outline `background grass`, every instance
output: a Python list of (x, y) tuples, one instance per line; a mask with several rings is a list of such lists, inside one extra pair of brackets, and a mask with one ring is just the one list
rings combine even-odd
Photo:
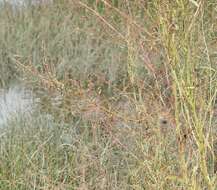
[(200, 1), (187, 0), (163, 1), (124, 1), (120, 0), (106, 1), (78, 1), (56, 0), (52, 4), (30, 5), (14, 10), (10, 4), (2, 4), (0, 10), (0, 85), (5, 88), (12, 83), (22, 83), (32, 90), (38, 99), (37, 108), (26, 118), (21, 115), (11, 120), (5, 128), (1, 129), (0, 189), (164, 189), (216, 189), (216, 143), (216, 112), (215, 107), (216, 91), (216, 11), (217, 5), (214, 0)]

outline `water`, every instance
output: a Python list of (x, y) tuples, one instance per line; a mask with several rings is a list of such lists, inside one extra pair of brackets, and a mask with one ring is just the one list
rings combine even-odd
[(26, 89), (22, 87), (14, 86), (15, 87), (11, 87), (7, 90), (1, 89), (0, 92), (0, 126), (6, 125), (9, 120), (10, 122), (10, 120), (20, 116), (25, 117), (30, 115), (34, 109), (34, 100), (31, 91), (27, 90)]
[(49, 4), (53, 2), (53, 0), (0, 0), (1, 5), (3, 2), (3, 4), (6, 3), (11, 5), (15, 8), (23, 7), (27, 5), (36, 5), (45, 4)]

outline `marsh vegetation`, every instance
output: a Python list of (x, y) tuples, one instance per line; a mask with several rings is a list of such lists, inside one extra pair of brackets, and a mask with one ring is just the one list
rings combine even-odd
[[(0, 85), (4, 90), (4, 99), (0, 96), (0, 112), (4, 119), (0, 129), (0, 189), (7, 190), (47, 189), (66, 190), (74, 189), (87, 190), (96, 189), (175, 190), (213, 190), (217, 189), (217, 131), (216, 127), (217, 59), (217, 4), (215, 0), (173, 0), (149, 0), (145, 1), (113, 0), (53, 0), (52, 3), (30, 3), (15, 9), (13, 4), (5, 2), (0, 5)], [(23, 103), (23, 92), (12, 86), (16, 85), (24, 87), (24, 92), (30, 92), (29, 101)], [(14, 106), (26, 111), (12, 112)], [(8, 112), (16, 117), (7, 116)]]

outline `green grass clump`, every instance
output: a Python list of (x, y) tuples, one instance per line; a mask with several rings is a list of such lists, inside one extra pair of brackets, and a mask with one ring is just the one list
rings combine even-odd
[(0, 13), (0, 85), (4, 87), (14, 82), (24, 83), (27, 88), (31, 88), (38, 100), (36, 109), (28, 119), (21, 116), (11, 120), (1, 132), (0, 163), (0, 189), (163, 189), (193, 189), (198, 190), (206, 189), (213, 190), (217, 189), (216, 178), (217, 167), (216, 110), (216, 68), (216, 31), (217, 3), (213, 0), (204, 1), (184, 0), (126, 1), (118, 0), (110, 1), (80, 0), (76, 1), (56, 0), (52, 4), (40, 5), (29, 5), (15, 11), (9, 4), (1, 5)]

